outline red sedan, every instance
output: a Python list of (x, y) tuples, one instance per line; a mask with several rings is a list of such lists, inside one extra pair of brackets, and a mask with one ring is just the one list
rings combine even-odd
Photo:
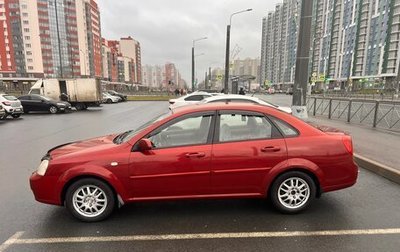
[(136, 201), (205, 198), (242, 198), (247, 197), (262, 198), (269, 197), (277, 209), (284, 213), (297, 213), (309, 206), (312, 200), (323, 193), (353, 186), (357, 179), (358, 170), (353, 160), (353, 150), (351, 137), (342, 133), (334, 132), (324, 132), (288, 114), (270, 107), (251, 104), (224, 104), (220, 103), (191, 106), (178, 109), (154, 119), (133, 131), (58, 146), (48, 151), (36, 172), (30, 177), (30, 184), (37, 201), (50, 204), (65, 205), (74, 216), (83, 221), (98, 221), (107, 218), (117, 206)]

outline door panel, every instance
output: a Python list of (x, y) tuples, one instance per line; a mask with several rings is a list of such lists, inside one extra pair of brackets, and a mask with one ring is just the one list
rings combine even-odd
[(211, 185), (215, 193), (220, 194), (239, 194), (243, 193), (258, 194), (264, 193), (266, 189), (263, 183), (268, 175), (269, 171), (276, 165), (286, 160), (287, 156), (286, 145), (284, 139), (271, 139), (267, 140), (245, 141), (240, 142), (220, 143), (213, 146), (212, 164)]
[(130, 187), (131, 197), (136, 198), (145, 198), (182, 197), (194, 195), (202, 195), (210, 193), (210, 172), (211, 150), (211, 145), (201, 145), (199, 146), (192, 146), (171, 148), (150, 150), (143, 153), (138, 151), (131, 154), (130, 173)]
[(197, 114), (185, 115), (179, 118), (174, 119), (148, 134), (147, 138), (152, 142), (153, 150), (143, 152), (137, 151), (131, 153), (130, 174), (131, 195), (135, 198), (150, 198), (185, 197), (199, 195), (204, 195), (210, 193), (210, 176), (211, 148), (212, 150), (210, 128), (214, 129), (215, 115), (215, 111)]
[(245, 111), (223, 111), (218, 117), (213, 149), (212, 160), (211, 185), (215, 193), (220, 194), (245, 194), (260, 195), (264, 193), (266, 189), (264, 184), (270, 170), (278, 164), (287, 160), (287, 153), (285, 140), (274, 126), (264, 115)]

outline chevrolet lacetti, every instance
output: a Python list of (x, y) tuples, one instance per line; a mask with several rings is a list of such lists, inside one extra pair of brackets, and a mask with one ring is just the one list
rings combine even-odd
[(65, 144), (49, 150), (30, 179), (30, 184), (37, 201), (57, 205), (65, 205), (72, 215), (81, 220), (90, 222), (103, 220), (111, 214), (115, 208), (130, 202), (156, 200), (218, 198), (269, 198), (275, 207), (283, 213), (297, 213), (308, 207), (313, 199), (324, 193), (352, 186), (357, 180), (358, 170), (353, 160), (353, 149), (351, 136), (338, 132), (324, 132), (288, 114), (271, 107), (252, 104), (234, 104), (217, 103), (191, 106), (173, 110), (152, 120), (135, 130), (113, 135)]

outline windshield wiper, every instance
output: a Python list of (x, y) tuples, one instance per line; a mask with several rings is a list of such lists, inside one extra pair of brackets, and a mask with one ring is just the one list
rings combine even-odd
[(113, 141), (114, 143), (119, 144), (122, 142), (123, 142), (124, 139), (126, 135), (128, 135), (131, 131), (132, 133), (132, 130), (128, 130), (128, 131), (122, 133), (117, 136)]

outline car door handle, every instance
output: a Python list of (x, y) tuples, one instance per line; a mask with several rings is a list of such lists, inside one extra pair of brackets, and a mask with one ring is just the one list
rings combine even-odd
[(184, 155), (188, 158), (196, 157), (198, 158), (205, 157), (205, 153), (203, 152), (190, 152), (192, 153), (187, 153)]
[(260, 151), (265, 152), (275, 152), (280, 151), (280, 147), (272, 146), (268, 146), (260, 149), (262, 150)]

